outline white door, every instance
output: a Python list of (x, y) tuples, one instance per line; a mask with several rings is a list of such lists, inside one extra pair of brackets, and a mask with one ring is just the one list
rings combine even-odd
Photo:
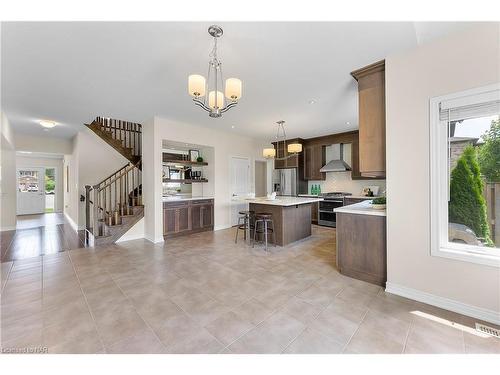
[(44, 184), (45, 174), (45, 168), (22, 168), (17, 170), (17, 215), (36, 214), (43, 213), (45, 210), (45, 188)]
[(232, 198), (231, 211), (231, 225), (236, 225), (239, 211), (247, 209), (247, 202), (238, 200), (247, 197), (250, 192), (250, 161), (248, 158), (232, 157), (231, 160), (231, 194)]

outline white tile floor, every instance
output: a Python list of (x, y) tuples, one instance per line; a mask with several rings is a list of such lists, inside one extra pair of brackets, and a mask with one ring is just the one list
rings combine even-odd
[(131, 241), (98, 249), (80, 249), (18, 261), (2, 263), (1, 328), (2, 348), (47, 346), (49, 353), (500, 353), (500, 340), (480, 334), (473, 329), (474, 320), (460, 315), (385, 293), (382, 288), (340, 275), (335, 268), (335, 233), (333, 229), (315, 227), (311, 238), (284, 248), (271, 248), (271, 254), (241, 243), (233, 244), (233, 230), (205, 233), (169, 240), (165, 244), (155, 245), (143, 240)]

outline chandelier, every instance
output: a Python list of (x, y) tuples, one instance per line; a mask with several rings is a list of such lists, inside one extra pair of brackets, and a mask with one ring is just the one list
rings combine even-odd
[[(193, 98), (194, 103), (209, 113), (209, 116), (215, 118), (221, 117), (223, 113), (235, 106), (242, 95), (242, 81), (236, 78), (228, 78), (225, 82), (225, 96), (221, 90), (223, 90), (222, 62), (217, 57), (217, 39), (223, 35), (223, 29), (217, 25), (213, 25), (208, 28), (208, 33), (214, 38), (214, 46), (209, 56), (207, 80), (203, 75), (193, 74), (188, 77), (188, 87), (189, 93)], [(230, 102), (225, 105), (225, 98)]]
[[(263, 148), (263, 157), (269, 159), (284, 160), (302, 152), (302, 144), (298, 143), (291, 143), (287, 146), (286, 142), (285, 121), (281, 120), (277, 122), (278, 126), (276, 138), (276, 148)], [(281, 141), (283, 144), (283, 156), (276, 157), (276, 149), (280, 149), (280, 145)], [(287, 154), (285, 154), (284, 150), (287, 150)]]

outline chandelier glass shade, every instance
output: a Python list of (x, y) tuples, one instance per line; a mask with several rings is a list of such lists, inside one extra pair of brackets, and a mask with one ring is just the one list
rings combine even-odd
[(273, 148), (264, 148), (263, 151), (263, 157), (266, 158), (274, 158), (276, 155), (276, 150)]
[(240, 79), (236, 78), (228, 78), (224, 84), (222, 72), (222, 64), (217, 55), (217, 39), (222, 36), (223, 32), (222, 27), (215, 25), (209, 26), (208, 33), (214, 38), (214, 46), (209, 56), (208, 71), (207, 78), (198, 74), (193, 74), (188, 77), (188, 92), (193, 98), (194, 103), (209, 113), (209, 116), (215, 118), (221, 117), (223, 113), (235, 106), (242, 95), (242, 83)]
[(275, 148), (263, 148), (263, 157), (269, 159), (283, 160), (291, 157), (301, 152), (302, 152), (302, 144), (298, 143), (291, 143), (287, 145), (286, 141), (285, 121), (281, 120), (277, 122), (278, 128), (276, 138), (276, 148), (280, 148), (281, 143), (283, 144), (282, 151), (286, 150), (287, 152), (283, 152), (284, 156), (278, 156)]

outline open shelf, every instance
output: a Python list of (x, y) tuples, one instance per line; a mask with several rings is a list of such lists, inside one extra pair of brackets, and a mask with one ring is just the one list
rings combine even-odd
[(166, 160), (163, 160), (163, 164), (176, 164), (180, 165), (199, 166), (206, 166), (209, 164), (206, 162), (201, 162), (182, 160), (168, 159), (164, 159)]
[(167, 182), (178, 183), (205, 183), (209, 181), (206, 179), (173, 179), (163, 178), (163, 182), (169, 183)]

